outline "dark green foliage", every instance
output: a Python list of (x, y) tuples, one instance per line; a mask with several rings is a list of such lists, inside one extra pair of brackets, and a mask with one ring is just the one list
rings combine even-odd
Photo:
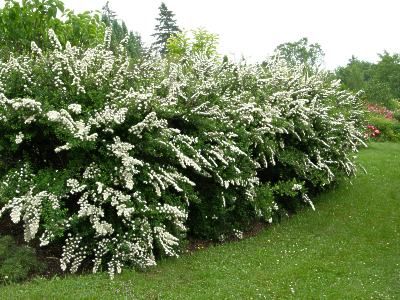
[(365, 94), (364, 97), (369, 102), (380, 104), (390, 109), (394, 109), (392, 99), (400, 99), (400, 58), (399, 54), (389, 54), (386, 50), (384, 53), (379, 55), (379, 61), (375, 64), (359, 60), (353, 56), (349, 61), (347, 65), (343, 67), (339, 67), (336, 71), (336, 75), (341, 81), (344, 87), (354, 91), (364, 90)]
[(12, 236), (0, 236), (0, 284), (5, 283), (15, 282), (27, 279), (31, 274), (36, 273), (42, 270), (44, 266), (43, 263), (39, 262), (34, 249), (25, 245), (21, 246), (16, 244)]
[(196, 238), (218, 240), (222, 240), (226, 237), (230, 236), (234, 229), (248, 229), (249, 225), (262, 214), (257, 215), (254, 210), (254, 205), (259, 205), (263, 213), (268, 213), (262, 217), (266, 217), (271, 211), (268, 207), (272, 206), (273, 198), (268, 199), (262, 196), (269, 195), (271, 189), (267, 186), (261, 186), (258, 199), (256, 203), (250, 203), (246, 201), (245, 196), (233, 187), (227, 191), (206, 179), (202, 179), (199, 183), (197, 188), (200, 201), (192, 202), (189, 207), (189, 216), (188, 221), (189, 235)]
[(400, 54), (390, 54), (385, 50), (384, 53), (379, 55), (379, 59), (378, 63), (374, 65), (372, 69), (372, 73), (373, 79), (377, 81), (386, 85), (388, 90), (391, 94), (391, 98), (400, 99)]
[(336, 70), (336, 74), (341, 80), (343, 85), (350, 90), (357, 91), (365, 89), (366, 85), (371, 79), (371, 73), (372, 63), (371, 63), (357, 59), (355, 56), (352, 56), (348, 63), (345, 67), (340, 67)]
[(394, 119), (398, 121), (399, 123), (400, 121), (400, 110), (396, 110), (398, 111), (395, 111), (393, 115)]
[(176, 25), (176, 21), (174, 18), (174, 13), (167, 8), (164, 2), (162, 2), (159, 8), (159, 17), (155, 19), (159, 22), (155, 27), (155, 32), (153, 35), (156, 39), (153, 45), (161, 54), (165, 54), (167, 47), (167, 42), (169, 38), (175, 34), (180, 32), (180, 28)]

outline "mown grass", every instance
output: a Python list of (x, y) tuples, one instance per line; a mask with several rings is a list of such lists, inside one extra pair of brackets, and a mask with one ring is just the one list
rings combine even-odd
[(336, 189), (315, 198), (316, 212), (306, 209), (289, 219), (268, 228), (257, 236), (241, 241), (213, 247), (176, 259), (163, 260), (158, 266), (143, 273), (128, 270), (111, 282), (105, 274), (67, 277), (50, 280), (38, 279), (25, 284), (0, 287), (0, 299), (172, 299), (320, 299), (400, 299), (400, 144), (380, 143), (370, 145), (369, 149), (361, 151), (359, 160), (367, 170), (368, 174), (361, 173), (349, 183), (344, 181)]

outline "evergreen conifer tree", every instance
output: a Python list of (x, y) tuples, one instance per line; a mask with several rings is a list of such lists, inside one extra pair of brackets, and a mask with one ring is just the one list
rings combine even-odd
[(116, 13), (110, 8), (108, 0), (103, 8), (102, 15), (102, 20), (107, 26), (112, 28), (111, 45), (111, 49), (115, 50), (123, 39), (128, 35), (127, 48), (128, 53), (131, 58), (138, 59), (143, 53), (143, 47), (140, 34), (129, 31), (124, 21), (118, 21), (116, 17)]
[(116, 15), (117, 14), (113, 11), (111, 9), (109, 5), (109, 1), (108, 0), (102, 9), (102, 19), (105, 24), (109, 26), (115, 19)]
[(161, 54), (165, 54), (168, 39), (174, 34), (180, 32), (180, 30), (176, 23), (176, 21), (174, 18), (174, 13), (168, 9), (164, 2), (162, 2), (159, 8), (159, 17), (155, 19), (159, 22), (155, 27), (155, 32), (153, 35), (156, 39), (153, 45)]

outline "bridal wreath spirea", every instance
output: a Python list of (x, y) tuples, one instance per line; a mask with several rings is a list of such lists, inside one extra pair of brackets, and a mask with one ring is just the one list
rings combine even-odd
[(357, 97), (343, 90), (323, 72), (307, 75), (302, 68), (292, 69), (279, 59), (273, 59), (262, 65), (228, 62), (201, 52), (185, 54), (176, 61), (150, 55), (133, 64), (126, 57), (123, 42), (116, 54), (109, 50), (110, 32), (106, 34), (105, 43), (89, 50), (62, 45), (50, 30), (53, 47), (51, 51), (42, 51), (33, 43), (29, 56), (12, 57), (0, 63), (0, 217), (23, 225), (26, 243), (36, 239), (42, 247), (52, 243), (62, 244), (61, 269), (76, 272), (83, 263), (93, 266), (93, 273), (106, 268), (112, 277), (126, 265), (142, 268), (155, 265), (157, 256), (178, 256), (181, 243), (188, 231), (192, 235), (212, 237), (229, 233), (239, 237), (244, 226), (259, 218), (269, 222), (296, 203), (312, 203), (307, 194), (333, 182), (340, 175), (352, 175), (356, 170), (354, 155), (362, 141), (363, 132), (359, 128), (363, 114)]

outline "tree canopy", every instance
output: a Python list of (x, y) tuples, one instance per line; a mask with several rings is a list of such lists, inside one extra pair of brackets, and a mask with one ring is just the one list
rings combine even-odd
[(180, 30), (176, 23), (175, 16), (173, 12), (167, 8), (167, 7), (163, 1), (159, 8), (159, 17), (155, 19), (159, 22), (155, 27), (155, 32), (153, 35), (156, 40), (153, 45), (161, 54), (165, 54), (167, 47), (167, 42), (169, 38), (175, 34), (180, 32)]
[(204, 54), (209, 57), (213, 56), (217, 54), (218, 36), (207, 31), (203, 29), (197, 29), (190, 32), (191, 33), (184, 32), (180, 32), (172, 36), (168, 40), (166, 49), (168, 56), (172, 59), (181, 57), (186, 54), (200, 53)]
[(1, 57), (7, 56), (11, 53), (23, 53), (30, 50), (32, 40), (44, 50), (50, 46), (50, 42), (48, 36), (48, 31), (51, 27), (57, 35), (61, 44), (65, 44), (67, 40), (73, 45), (87, 47), (95, 45), (101, 42), (104, 36), (105, 27), (97, 14), (87, 12), (76, 14), (71, 10), (65, 9), (62, 1), (58, 0), (23, 0), (22, 2), (13, 0), (5, 0), (4, 7), (0, 9), (0, 29)]
[(309, 44), (308, 38), (304, 37), (299, 40), (294, 42), (289, 42), (281, 44), (276, 47), (275, 52), (279, 54), (290, 66), (303, 65), (307, 66), (309, 70), (317, 68), (323, 63), (324, 53), (321, 47), (318, 43)]
[(337, 77), (341, 80), (343, 87), (355, 91), (364, 90), (366, 99), (370, 102), (378, 103), (384, 105), (389, 108), (392, 106), (391, 101), (393, 99), (400, 99), (400, 88), (398, 83), (400, 82), (400, 54), (391, 54), (385, 51), (381, 54), (379, 54), (379, 59), (377, 63), (372, 63), (360, 60), (353, 56), (346, 66), (340, 67), (336, 70)]

